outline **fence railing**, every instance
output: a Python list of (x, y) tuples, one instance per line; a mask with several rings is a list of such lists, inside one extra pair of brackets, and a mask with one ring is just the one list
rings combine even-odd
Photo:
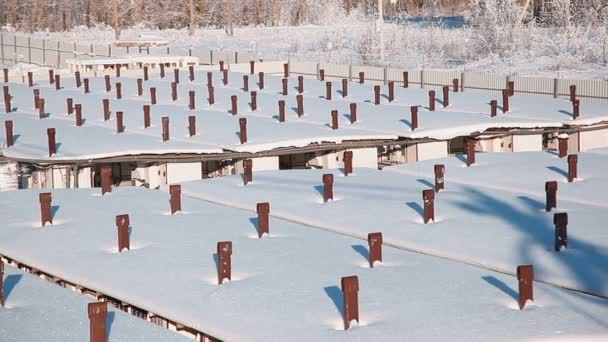
[[(508, 81), (515, 81), (515, 91), (521, 94), (560, 97), (569, 95), (569, 85), (576, 85), (578, 97), (603, 101), (608, 100), (608, 80), (587, 80), (514, 76), (472, 71), (419, 69), (411, 65), (401, 68), (388, 66), (324, 63), (302, 61), (297, 56), (289, 55), (290, 69), (292, 73), (312, 77), (318, 77), (320, 68), (324, 70), (326, 79), (344, 79), (357, 80), (360, 72), (364, 72), (366, 82), (377, 84), (386, 84), (391, 81), (403, 82), (403, 72), (408, 70), (408, 80), (411, 87), (434, 89), (447, 85), (452, 85), (453, 79), (458, 79), (463, 90), (475, 90), (491, 92), (500, 91), (505, 88)], [(117, 47), (112, 45), (84, 44), (80, 42), (70, 42), (35, 38), (27, 35), (5, 32), (0, 32), (0, 64), (9, 66), (18, 63), (24, 63), (55, 68), (66, 68), (66, 60), (81, 55), (107, 57), (139, 54), (152, 55), (184, 55), (198, 57), (201, 64), (213, 65), (223, 61), (229, 64), (247, 63), (251, 60), (260, 60), (253, 51), (215, 50), (200, 48), (150, 47)], [(274, 61), (281, 60), (280, 55), (264, 61)], [(277, 69), (277, 73), (282, 71)]]

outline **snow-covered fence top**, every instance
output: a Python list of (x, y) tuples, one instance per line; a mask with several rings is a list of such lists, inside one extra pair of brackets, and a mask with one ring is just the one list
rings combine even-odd
[[(182, 194), (182, 210), (171, 216), (167, 192), (137, 188), (116, 188), (101, 197), (100, 189), (52, 191), (53, 223), (41, 228), (38, 191), (20, 191), (0, 194), (0, 214), (6, 222), (0, 230), (0, 253), (67, 281), (90, 289), (226, 341), (260, 341), (445, 340), (456, 341), (539, 338), (565, 335), (574, 340), (579, 335), (605, 334), (605, 318), (608, 314), (608, 301), (589, 296), (534, 282), (534, 300), (521, 312), (517, 304), (518, 284), (516, 277), (384, 246), (382, 260), (370, 269), (368, 241), (315, 229), (272, 217), (268, 221), (269, 233), (259, 238), (260, 221), (254, 203), (241, 210), (213, 204)], [(324, 204), (317, 188), (321, 183), (321, 173), (287, 173), (285, 177), (303, 181), (284, 183), (298, 191), (283, 194), (300, 194), (307, 203), (324, 211), (338, 213), (351, 202), (344, 195), (343, 182), (355, 182), (350, 191), (377, 199), (382, 196), (408, 196), (405, 189), (420, 184), (412, 179), (396, 183), (382, 181), (386, 174), (356, 173), (345, 180), (337, 171), (335, 200)], [(344, 331), (344, 304), (340, 278), (354, 275), (358, 278), (359, 325), (352, 321), (348, 331)], [(264, 203), (279, 190), (260, 197), (254, 195), (265, 183), (265, 178), (254, 174), (254, 181), (247, 186), (227, 184), (226, 190), (233, 192), (238, 187), (239, 195)], [(218, 264), (223, 261), (217, 242), (231, 242), (231, 280), (224, 279), (218, 286)], [(129, 214), (130, 249), (118, 253), (117, 215)], [(366, 233), (390, 231), (390, 220), (402, 217), (410, 209), (401, 202), (397, 203), (403, 212), (395, 216), (374, 215), (375, 223)], [(424, 225), (405, 221), (396, 229), (417, 230), (419, 235), (435, 237), (443, 224)], [(494, 246), (502, 244), (493, 237), (476, 243), (491, 255)], [(461, 208), (462, 218), (440, 214), (445, 223), (478, 215)], [(374, 207), (349, 207), (358, 215), (389, 202), (380, 200)], [(453, 231), (464, 231), (450, 239), (455, 245), (466, 232), (466, 227), (449, 227)], [(280, 201), (270, 200), (270, 214), (281, 211)], [(350, 214), (330, 214), (326, 219), (348, 218)], [(300, 191), (301, 184), (310, 184), (306, 192)], [(315, 179), (314, 186), (308, 181), (309, 175)], [(561, 252), (566, 256), (575, 249)]]

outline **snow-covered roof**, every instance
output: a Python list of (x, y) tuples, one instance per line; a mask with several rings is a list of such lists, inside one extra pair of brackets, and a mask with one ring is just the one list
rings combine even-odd
[[(4, 266), (4, 308), (0, 307), (0, 339), (5, 342), (34, 341), (42, 339), (47, 342), (84, 341), (89, 341), (89, 320), (87, 310), (87, 305), (91, 300), (85, 297), (17, 269), (9, 265)], [(109, 306), (107, 324), (108, 341), (116, 342), (153, 341), (178, 341), (185, 342), (191, 340), (178, 334), (159, 327)]]
[[(289, 78), (289, 96), (281, 95), (281, 77), (267, 75), (265, 89), (258, 91), (256, 111), (251, 111), (249, 93), (242, 91), (242, 73), (229, 73), (229, 85), (221, 85), (221, 73), (213, 72), (216, 104), (210, 106), (207, 101), (206, 74), (201, 71), (196, 72), (196, 82), (189, 82), (187, 71), (181, 71), (177, 102), (171, 100), (172, 71), (168, 70), (166, 78), (162, 79), (155, 72), (144, 85), (144, 96), (137, 96), (136, 78), (122, 77), (123, 98), (116, 101), (114, 90), (106, 94), (103, 78), (90, 78), (92, 94), (84, 94), (82, 89), (76, 89), (73, 79), (62, 79), (63, 90), (57, 91), (46, 80), (38, 81), (36, 87), (40, 89), (49, 117), (39, 121), (33, 106), (32, 89), (22, 84), (10, 84), (15, 112), (2, 116), (14, 121), (15, 133), (19, 136), (14, 147), (2, 149), (2, 154), (11, 158), (26, 158), (40, 160), (64, 160), (100, 158), (120, 155), (182, 153), (260, 152), (282, 147), (298, 147), (322, 143), (340, 143), (346, 140), (395, 140), (400, 138), (445, 139), (481, 132), (494, 128), (513, 128), (560, 127), (577, 124), (595, 124), (608, 119), (608, 113), (602, 103), (582, 101), (580, 118), (573, 120), (567, 115), (571, 105), (568, 100), (515, 95), (511, 99), (511, 112), (493, 118), (489, 116), (489, 100), (493, 96), (476, 92), (450, 93), (450, 106), (444, 109), (438, 101), (436, 112), (427, 111), (424, 106), (428, 101), (426, 90), (395, 87), (396, 101), (390, 104), (382, 97), (383, 104), (377, 106), (368, 102), (373, 98), (373, 86), (349, 83), (349, 97), (343, 99), (335, 83), (332, 102), (324, 99), (325, 83), (316, 80), (304, 79), (304, 115), (298, 119), (296, 97), (297, 78)], [(84, 127), (75, 127), (74, 116), (67, 116), (65, 100), (70, 97), (83, 105)], [(152, 106), (152, 127), (144, 130), (142, 106), (150, 102), (149, 87), (157, 87), (158, 105)], [(48, 158), (46, 130), (49, 126), (57, 128), (57, 141), (61, 144), (56, 155)], [(170, 116), (171, 141), (162, 144), (160, 121), (161, 116)], [(248, 118), (248, 142), (240, 145), (238, 120), (243, 117)], [(419, 128), (412, 132), (409, 105), (421, 105), (419, 116)], [(116, 135), (115, 111), (124, 111), (125, 133)], [(190, 138), (187, 133), (188, 115), (196, 115), (198, 135)], [(104, 122), (101, 103), (103, 98), (110, 98), (111, 121)], [(286, 101), (286, 123), (278, 123), (278, 100)], [(358, 102), (357, 122), (350, 125), (350, 102)], [(191, 89), (196, 92), (196, 111), (188, 110), (188, 93)], [(331, 110), (339, 110), (339, 129), (331, 130)], [(232, 95), (238, 95), (238, 115), (230, 115)], [(258, 75), (250, 75), (250, 90), (258, 90)], [(0, 143), (5, 146), (4, 135), (0, 135)], [(117, 79), (112, 77), (112, 88)]]
[[(266, 171), (254, 172), (252, 183), (243, 188), (241, 179), (237, 176), (183, 183), (183, 191), (188, 195), (227, 205), (251, 210), (261, 197), (273, 203), (272, 216), (357, 237), (365, 237), (370, 231), (383, 230), (385, 244), (481, 266), (511, 274), (518, 264), (535, 264), (537, 279), (568, 288), (608, 296), (608, 234), (603, 223), (608, 219), (606, 177), (604, 170), (608, 168), (608, 160), (604, 155), (593, 153), (579, 153), (578, 179), (571, 184), (566, 181), (568, 166), (566, 158), (561, 159), (553, 153), (535, 152), (477, 154), (477, 164), (467, 168), (461, 156), (388, 167), (381, 170), (355, 169), (353, 176), (343, 177), (342, 170), (320, 170)], [(423, 225), (422, 190), (434, 187), (434, 164), (445, 164), (445, 189), (436, 194), (435, 205), (437, 222)], [(568, 249), (558, 253), (554, 251), (554, 231), (553, 216), (555, 211), (569, 213)], [(335, 173), (334, 202), (320, 205), (323, 173)], [(545, 213), (545, 181), (558, 180), (557, 210)]]
[[(170, 216), (167, 193), (141, 188), (118, 188), (102, 197), (98, 189), (53, 190), (54, 224), (40, 228), (38, 192), (29, 190), (0, 193), (0, 214), (4, 221), (0, 231), (0, 253), (62, 278), (163, 316), (226, 341), (259, 341), (446, 340), (455, 341), (517, 339), (548, 337), (606, 336), (607, 300), (578, 293), (539, 283), (534, 284), (534, 301), (521, 312), (517, 305), (517, 278), (456, 262), (384, 247), (382, 263), (372, 269), (368, 267), (366, 241), (275, 218), (270, 218), (270, 235), (257, 239), (255, 213), (206, 202), (186, 195), (182, 198), (182, 212)], [(316, 171), (275, 174), (255, 174), (254, 183), (237, 189), (237, 177), (222, 178), (225, 191), (247, 198), (273, 179), (284, 182), (281, 201), (277, 200), (278, 186), (263, 194), (259, 191), (256, 201), (271, 200), (271, 212), (285, 212), (283, 205), (298, 196), (306, 198), (309, 218), (342, 220), (344, 225), (350, 225), (350, 215), (360, 220), (362, 214), (375, 218), (375, 225), (366, 227), (366, 232), (382, 231), (392, 243), (395, 230), (415, 230), (430, 241), (440, 236), (433, 231), (461, 230), (462, 234), (451, 236), (452, 245), (466, 237), (466, 227), (447, 227), (450, 221), (459, 219), (444, 212), (443, 200), (455, 186), (448, 183), (448, 191), (439, 194), (439, 212), (444, 221), (424, 227), (403, 203), (409, 197), (403, 185), (390, 182), (391, 173), (377, 171), (377, 177), (371, 177), (371, 171), (357, 170), (355, 176), (337, 179), (336, 202), (320, 204), (319, 195), (307, 178), (320, 176)], [(340, 277), (358, 275), (360, 324), (343, 332)], [(232, 281), (217, 286), (215, 253), (217, 241), (233, 241)], [(117, 253), (117, 233), (114, 216), (130, 214), (131, 250)], [(477, 243), (490, 257), (497, 246), (493, 242), (499, 231), (488, 237), (480, 237)], [(382, 215), (385, 206), (401, 209), (402, 226), (393, 226), (395, 217)], [(357, 204), (349, 201), (345, 189), (371, 200)], [(578, 251), (581, 241), (573, 238), (572, 249), (558, 255), (564, 258)], [(387, 198), (404, 196), (393, 204)], [(220, 185), (216, 180), (199, 184)], [(522, 250), (513, 249), (510, 254), (517, 255)], [(577, 263), (583, 270), (590, 266)], [(343, 209), (350, 204), (350, 214)], [(303, 185), (308, 193), (299, 192)]]

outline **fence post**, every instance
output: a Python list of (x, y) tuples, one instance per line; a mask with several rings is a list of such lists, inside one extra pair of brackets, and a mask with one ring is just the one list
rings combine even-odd
[(42, 51), (43, 55), (42, 64), (44, 66), (46, 66), (46, 41), (44, 38), (42, 41)]
[(558, 81), (559, 83), (558, 78), (554, 78), (554, 87), (553, 91), (554, 95), (553, 93), (554, 98), (557, 98), (558, 96), (558, 84), (559, 86)]
[(210, 50), (210, 65), (213, 65), (213, 50)]
[(384, 85), (387, 85), (388, 81), (388, 71), (386, 65), (383, 70), (383, 79)]
[(94, 50), (93, 44), (90, 44), (90, 53), (93, 54)]
[(465, 88), (465, 72), (462, 72), (461, 75), (461, 80), (460, 91), (463, 92), (464, 92)]
[(424, 88), (424, 70), (423, 68), (420, 72), (420, 83), (421, 83), (420, 87), (423, 88)]
[(28, 63), (31, 64), (32, 64), (31, 55), (31, 37), (28, 36)]
[(170, 55), (170, 49), (171, 48), (167, 47), (167, 55)]
[(320, 63), (317, 63), (316, 66), (316, 71), (317, 79), (320, 79)]
[(190, 58), (192, 55), (192, 49), (190, 48), (188, 49), (189, 53)]
[(111, 45), (112, 44), (108, 44), (108, 57), (111, 57), (112, 56)]
[(129, 46), (125, 47), (127, 48), (127, 54), (131, 53), (129, 52), (130, 50), (129, 51)]
[(74, 48), (73, 55), (74, 53), (74, 58), (78, 57), (77, 56), (77, 45), (75, 41), (73, 44)]
[(351, 64), (349, 64), (349, 82), (352, 82), (353, 72), (353, 65)]
[(235, 51), (234, 63), (237, 64), (239, 63), (238, 52), (239, 51)]

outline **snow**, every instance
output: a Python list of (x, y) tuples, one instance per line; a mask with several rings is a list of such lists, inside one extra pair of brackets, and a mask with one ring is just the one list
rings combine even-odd
[[(21, 271), (9, 265), (5, 265), (4, 272), (4, 287), (5, 303), (4, 308), (0, 307), (0, 339), (5, 342), (31, 341), (42, 340), (48, 342), (89, 341), (89, 322), (86, 304), (92, 300), (83, 296)], [(107, 319), (108, 329), (108, 341), (112, 342), (151, 341), (191, 341), (191, 340), (116, 309), (109, 306)]]
[[(582, 101), (581, 117), (574, 121), (569, 114), (571, 103), (563, 99), (539, 98), (515, 95), (511, 100), (511, 111), (494, 118), (489, 117), (489, 102), (494, 96), (476, 92), (450, 93), (450, 107), (442, 108), (439, 100), (436, 112), (427, 111), (428, 96), (426, 90), (395, 87), (396, 100), (389, 104), (383, 94), (381, 106), (372, 105), (373, 91), (372, 85), (349, 83), (349, 96), (343, 99), (336, 83), (331, 101), (325, 100), (325, 82), (305, 79), (304, 117), (296, 118), (296, 78), (290, 78), (288, 97), (280, 95), (281, 77), (266, 75), (266, 87), (258, 94), (258, 111), (252, 112), (250, 108), (250, 95), (242, 91), (242, 73), (229, 73), (230, 83), (226, 86), (221, 85), (221, 74), (214, 71), (215, 105), (207, 105), (206, 72), (198, 71), (195, 82), (189, 82), (187, 71), (181, 71), (177, 102), (170, 100), (170, 83), (173, 79), (172, 70), (167, 70), (167, 78), (161, 79), (155, 72), (144, 86), (144, 96), (136, 96), (136, 79), (122, 76), (123, 100), (116, 100), (114, 90), (106, 94), (103, 78), (91, 78), (91, 94), (83, 94), (82, 89), (75, 88), (74, 79), (62, 79), (63, 90), (55, 91), (45, 79), (38, 83), (49, 117), (41, 121), (33, 107), (32, 89), (22, 84), (10, 84), (15, 112), (2, 115), (15, 121), (15, 134), (19, 135), (14, 147), (4, 149), (2, 153), (7, 157), (48, 160), (46, 128), (53, 127), (57, 129), (58, 153), (49, 160), (91, 159), (123, 155), (175, 153), (219, 153), (223, 151), (258, 152), (283, 147), (300, 147), (323, 142), (340, 143), (346, 140), (393, 140), (399, 138), (428, 138), (441, 140), (497, 128), (522, 128), (559, 127), (573, 125), (591, 125), (608, 120), (608, 112), (602, 103)], [(83, 103), (84, 127), (75, 127), (74, 116), (66, 116), (66, 97), (72, 97), (75, 103)], [(143, 129), (143, 105), (149, 102), (149, 87), (157, 87), (158, 105), (151, 107), (152, 128)], [(171, 141), (161, 143), (161, 116), (170, 116)], [(248, 117), (248, 143), (240, 145), (238, 118)], [(412, 132), (409, 113), (411, 105), (420, 105), (419, 128)], [(115, 133), (115, 111), (123, 110), (126, 132), (119, 135)], [(198, 134), (194, 137), (187, 137), (187, 115), (196, 115)], [(101, 103), (103, 98), (110, 98), (111, 120), (104, 123)], [(350, 125), (348, 105), (352, 102), (358, 102), (358, 122)], [(281, 98), (286, 101), (286, 123), (278, 123), (278, 102)], [(333, 130), (328, 126), (331, 121), (330, 111), (339, 110), (339, 130)], [(196, 90), (196, 111), (187, 110), (189, 90)], [(230, 115), (230, 98), (233, 94), (238, 96), (238, 115)], [(257, 75), (250, 75), (250, 90), (257, 90)], [(85, 144), (79, 143), (87, 140), (95, 143)], [(117, 80), (112, 77), (112, 88)], [(382, 94), (387, 92), (386, 87), (382, 87)]]
[[(608, 69), (602, 49), (605, 29), (602, 25), (559, 28), (538, 27), (494, 28), (513, 31), (507, 36), (514, 41), (495, 42), (487, 41), (486, 32), (474, 26), (448, 28), (435, 26), (423, 27), (417, 23), (382, 24), (385, 52), (385, 59), (381, 60), (379, 39), (372, 39), (379, 34), (373, 18), (362, 17), (355, 13), (351, 15), (341, 15), (323, 6), (319, 21), (322, 25), (306, 24), (297, 26), (253, 27), (236, 27), (234, 36), (227, 36), (224, 29), (202, 28), (189, 35), (187, 28), (158, 30), (135, 27), (121, 29), (121, 35), (151, 35), (169, 41), (171, 49), (191, 48), (194, 54), (208, 54), (210, 49), (216, 54), (248, 53), (266, 60), (294, 60), (349, 64), (371, 64), (376, 65), (407, 66), (412, 69), (428, 69), (491, 72), (495, 74), (555, 78), (594, 79), (607, 79)], [(106, 45), (114, 42), (114, 31), (109, 27), (78, 27), (68, 32), (35, 32), (32, 37), (64, 41), (93, 42)], [(491, 49), (487, 44), (500, 43), (507, 45), (504, 49)]]
[[(385, 244), (404, 249), (464, 262), (502, 272), (513, 273), (518, 264), (535, 264), (536, 279), (563, 287), (608, 296), (608, 271), (605, 266), (608, 261), (608, 234), (603, 224), (608, 218), (606, 207), (606, 178), (603, 172), (608, 166), (605, 156), (593, 153), (579, 153), (579, 179), (569, 184), (566, 179), (567, 162), (551, 153), (528, 152), (499, 154), (477, 154), (477, 165), (467, 168), (462, 156), (390, 167), (383, 170), (355, 169), (353, 176), (343, 177), (342, 170), (302, 170), (254, 172), (252, 184), (243, 187), (240, 175), (183, 184), (183, 192), (190, 196), (252, 211), (260, 197), (272, 203), (272, 216), (363, 239), (370, 231), (383, 231)], [(444, 164), (446, 168), (446, 190), (438, 193), (435, 200), (436, 222), (423, 225), (422, 190), (432, 188), (434, 181), (433, 168), (434, 164)], [(569, 248), (559, 253), (553, 252), (554, 236), (553, 213), (567, 211), (569, 218)], [(550, 180), (558, 180), (558, 207), (555, 212), (545, 212), (544, 183)], [(322, 204), (323, 173), (334, 173), (334, 202)]]
[[(53, 190), (53, 205), (57, 207), (53, 225), (39, 228), (38, 192), (29, 190), (0, 194), (0, 216), (4, 221), (0, 229), (0, 252), (42, 270), (190, 326), (226, 341), (295, 341), (432, 340), (469, 341), (474, 339), (495, 340), (588, 336), (605, 338), (608, 333), (607, 300), (535, 282), (535, 301), (521, 311), (516, 307), (517, 281), (514, 277), (455, 262), (384, 247), (384, 263), (372, 269), (368, 268), (366, 242), (352, 237), (336, 234), (274, 218), (270, 218), (270, 236), (257, 240), (255, 214), (187, 197), (182, 198), (183, 212), (168, 216), (167, 193), (140, 188), (118, 188), (106, 196), (99, 196), (99, 189)], [(359, 276), (360, 324), (346, 332), (342, 331), (340, 277), (354, 274)], [(369, 231), (389, 232), (378, 205), (370, 205), (381, 195), (389, 197), (402, 189), (387, 182), (386, 188), (355, 186), (350, 188), (370, 198), (369, 207), (360, 211), (374, 214), (377, 222)], [(217, 241), (233, 241), (232, 281), (218, 287), (214, 254)], [(270, 200), (272, 213), (293, 198), (289, 195), (298, 182), (305, 183), (304, 175), (315, 175), (314, 170), (289, 180), (295, 172), (282, 173), (291, 186), (260, 194), (257, 201)], [(130, 214), (132, 250), (120, 254), (115, 252), (116, 242), (115, 214)], [(333, 214), (324, 216), (340, 218), (335, 208), (348, 200), (341, 186), (336, 193), (340, 198), (329, 205), (313, 204), (318, 207), (334, 207)], [(239, 189), (239, 197), (266, 183), (260, 174), (255, 174), (254, 182)], [(364, 170), (356, 170), (357, 176), (337, 179), (339, 184), (346, 180), (359, 180), (365, 175)], [(307, 196), (314, 203), (319, 194), (313, 189)], [(491, 253), (488, 240), (483, 242), (486, 252)], [(438, 225), (424, 226), (425, 231), (433, 230)], [(226, 182), (236, 181), (238, 177), (225, 177)]]

